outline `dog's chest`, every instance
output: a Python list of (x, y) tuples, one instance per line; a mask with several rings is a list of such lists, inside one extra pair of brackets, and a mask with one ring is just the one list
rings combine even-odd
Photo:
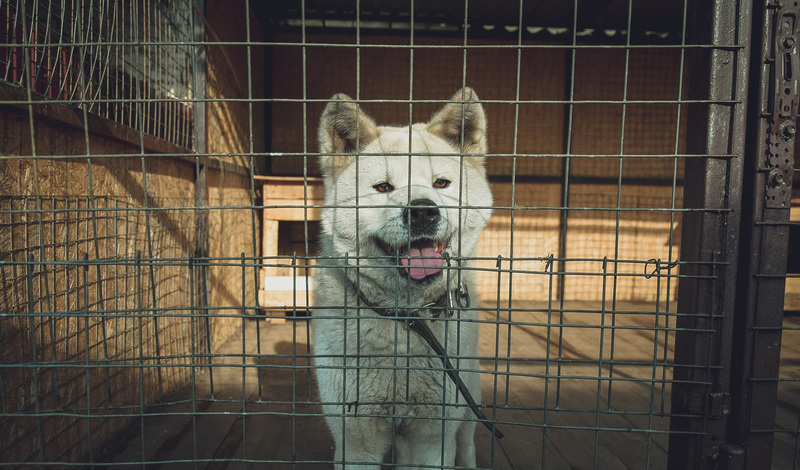
[[(452, 385), (443, 368), (441, 360), (424, 340), (416, 333), (408, 329), (405, 321), (386, 318), (361, 318), (360, 325), (355, 325), (355, 330), (350, 332), (346, 356), (348, 360), (348, 382), (352, 382), (352, 386), (377, 394), (374, 398), (390, 402), (423, 403), (432, 400), (441, 401), (443, 384)], [(458, 349), (456, 331), (450, 331), (445, 335), (442, 327), (436, 334), (441, 339), (447, 337), (446, 343), (454, 364), (459, 361), (456, 356)]]

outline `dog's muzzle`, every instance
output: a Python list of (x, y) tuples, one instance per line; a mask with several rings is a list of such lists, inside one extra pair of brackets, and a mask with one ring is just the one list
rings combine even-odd
[(438, 206), (429, 199), (425, 198), (412, 200), (408, 207), (403, 210), (403, 221), (407, 226), (411, 235), (415, 237), (430, 235), (436, 232), (440, 219), (440, 212)]

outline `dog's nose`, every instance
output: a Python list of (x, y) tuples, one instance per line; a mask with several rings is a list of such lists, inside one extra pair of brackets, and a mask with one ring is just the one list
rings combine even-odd
[(404, 221), (417, 231), (424, 232), (435, 228), (440, 216), (439, 210), (435, 203), (429, 199), (414, 199), (410, 204), (403, 212)]

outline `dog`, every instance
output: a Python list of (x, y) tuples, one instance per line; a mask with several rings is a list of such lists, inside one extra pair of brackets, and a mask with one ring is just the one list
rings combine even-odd
[(468, 269), (480, 235), (491, 215), (492, 196), (485, 169), (487, 145), (485, 113), (473, 89), (460, 90), (426, 123), (402, 127), (379, 126), (345, 94), (335, 94), (322, 113), (319, 130), (320, 164), (326, 197), (321, 213), (321, 257), (314, 271), (315, 297), (312, 317), (313, 365), (325, 419), (334, 438), (337, 467), (360, 462), (359, 468), (378, 468), (387, 457), (400, 466), (475, 467), (474, 436), (476, 421), (457, 386), (445, 372), (442, 360), (412, 322), (423, 322), (446, 350), (446, 354), (472, 398), (480, 402), (477, 326), (475, 273)]

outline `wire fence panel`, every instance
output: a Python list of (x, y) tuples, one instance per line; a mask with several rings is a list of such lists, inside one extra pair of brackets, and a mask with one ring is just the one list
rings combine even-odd
[(189, 2), (121, 2), (115, 1), (25, 2), (20, 0), (4, 2), (0, 13), (1, 35), (6, 45), (0, 53), (0, 76), (5, 82), (18, 85), (47, 98), (61, 100), (100, 116), (186, 148), (192, 148), (192, 81), (191, 10)]
[[(775, 20), (795, 12), (786, 2), (586, 2), (528, 1), (334, 2), (0, 0), (0, 465), (11, 467), (90, 466), (226, 468), (255, 467), (337, 468), (342, 464), (395, 468), (800, 468), (796, 256), (798, 199), (792, 183), (795, 108), (795, 24)], [(786, 158), (758, 160), (780, 146)]]

